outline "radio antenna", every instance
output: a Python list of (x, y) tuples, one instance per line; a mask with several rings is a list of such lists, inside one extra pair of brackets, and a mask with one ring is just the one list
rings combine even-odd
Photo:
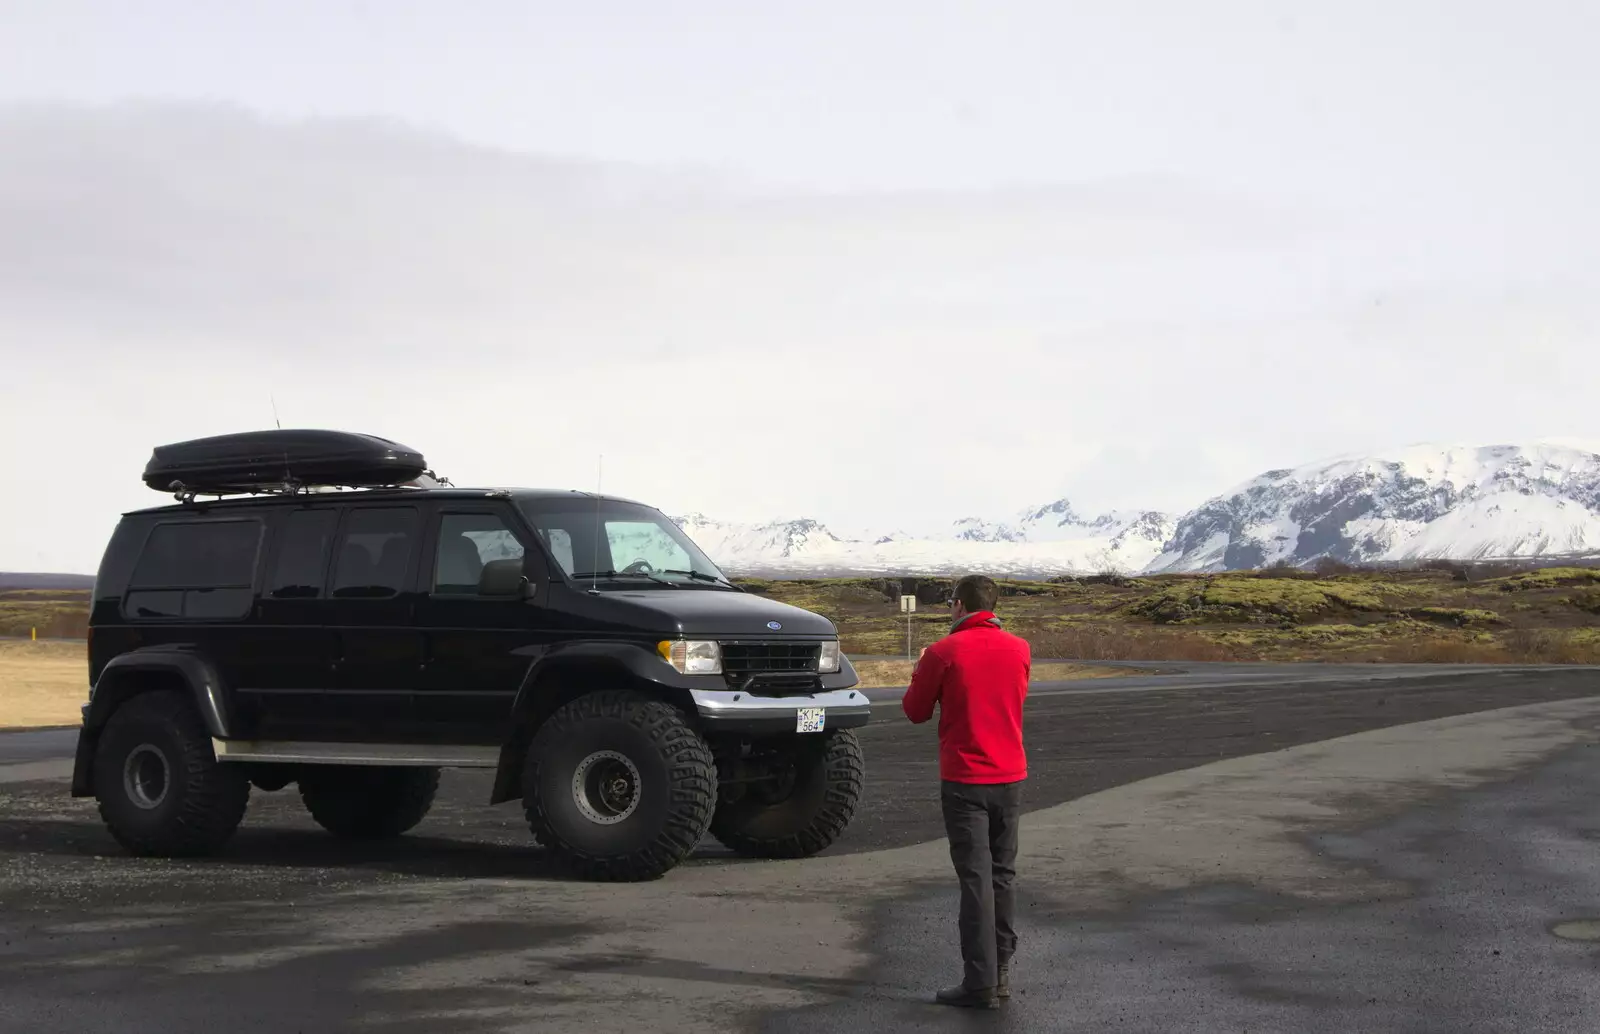
[(591, 574), (592, 580), (591, 593), (597, 594), (599, 544), (601, 532), (601, 501), (600, 494), (603, 481), (603, 453), (597, 455), (597, 472), (595, 521), (593, 535), (593, 548), (594, 556), (591, 568)]
[[(286, 446), (283, 457), (284, 461), (284, 488), (292, 494), (293, 490), (293, 476), (290, 462)], [(275, 425), (278, 430), (282, 430), (275, 399), (275, 393), (269, 391), (269, 401), (273, 414)]]

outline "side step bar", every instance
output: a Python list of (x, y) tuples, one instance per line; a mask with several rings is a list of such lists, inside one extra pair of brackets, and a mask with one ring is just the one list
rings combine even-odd
[(498, 747), (482, 746), (411, 744), (378, 744), (225, 740), (213, 738), (212, 742), (216, 759), (222, 762), (292, 763), (460, 768), (498, 768), (500, 751)]

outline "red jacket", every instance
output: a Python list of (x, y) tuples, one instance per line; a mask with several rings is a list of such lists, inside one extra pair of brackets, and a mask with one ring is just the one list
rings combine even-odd
[(901, 707), (913, 724), (927, 722), (938, 704), (941, 779), (952, 782), (989, 784), (1019, 781), (1028, 775), (1022, 737), (1022, 711), (1031, 669), (1031, 649), (1025, 640), (1001, 629), (991, 612), (975, 612), (963, 620), (953, 632), (930, 646), (918, 662)]

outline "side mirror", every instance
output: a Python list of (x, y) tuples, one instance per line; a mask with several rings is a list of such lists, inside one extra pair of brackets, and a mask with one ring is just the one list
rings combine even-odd
[(519, 558), (507, 558), (487, 562), (482, 569), (478, 585), (478, 595), (483, 596), (514, 598), (522, 595), (526, 580), (523, 574), (523, 561)]

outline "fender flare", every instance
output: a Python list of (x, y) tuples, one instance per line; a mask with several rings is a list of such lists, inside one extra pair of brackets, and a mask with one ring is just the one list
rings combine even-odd
[(649, 646), (633, 641), (603, 640), (576, 640), (540, 649), (525, 672), (513, 703), (512, 714), (514, 719), (521, 720), (536, 712), (541, 704), (535, 688), (547, 672), (570, 666), (577, 667), (610, 668), (627, 677), (658, 686), (666, 697), (679, 696), (687, 700), (687, 692), (694, 688), (707, 688), (705, 677), (685, 676), (675, 671)]
[(490, 802), (496, 804), (519, 798), (523, 762), (532, 730), (530, 719), (547, 708), (548, 701), (541, 698), (537, 688), (547, 674), (570, 666), (614, 672), (622, 681), (647, 684), (665, 700), (684, 706), (691, 703), (689, 691), (695, 688), (711, 688), (705, 676), (684, 676), (675, 671), (657, 654), (651, 645), (632, 640), (575, 640), (528, 650), (531, 658), (517, 691), (511, 710), (512, 733), (502, 745)]
[(233, 703), (215, 664), (192, 647), (180, 644), (139, 648), (116, 656), (105, 665), (91, 690), (90, 699), (84, 708), (75, 757), (71, 793), (75, 797), (93, 796), (93, 760), (100, 732), (121, 703), (145, 690), (140, 675), (158, 674), (176, 677), (185, 687), (200, 718), (213, 737), (226, 738), (235, 726)]

